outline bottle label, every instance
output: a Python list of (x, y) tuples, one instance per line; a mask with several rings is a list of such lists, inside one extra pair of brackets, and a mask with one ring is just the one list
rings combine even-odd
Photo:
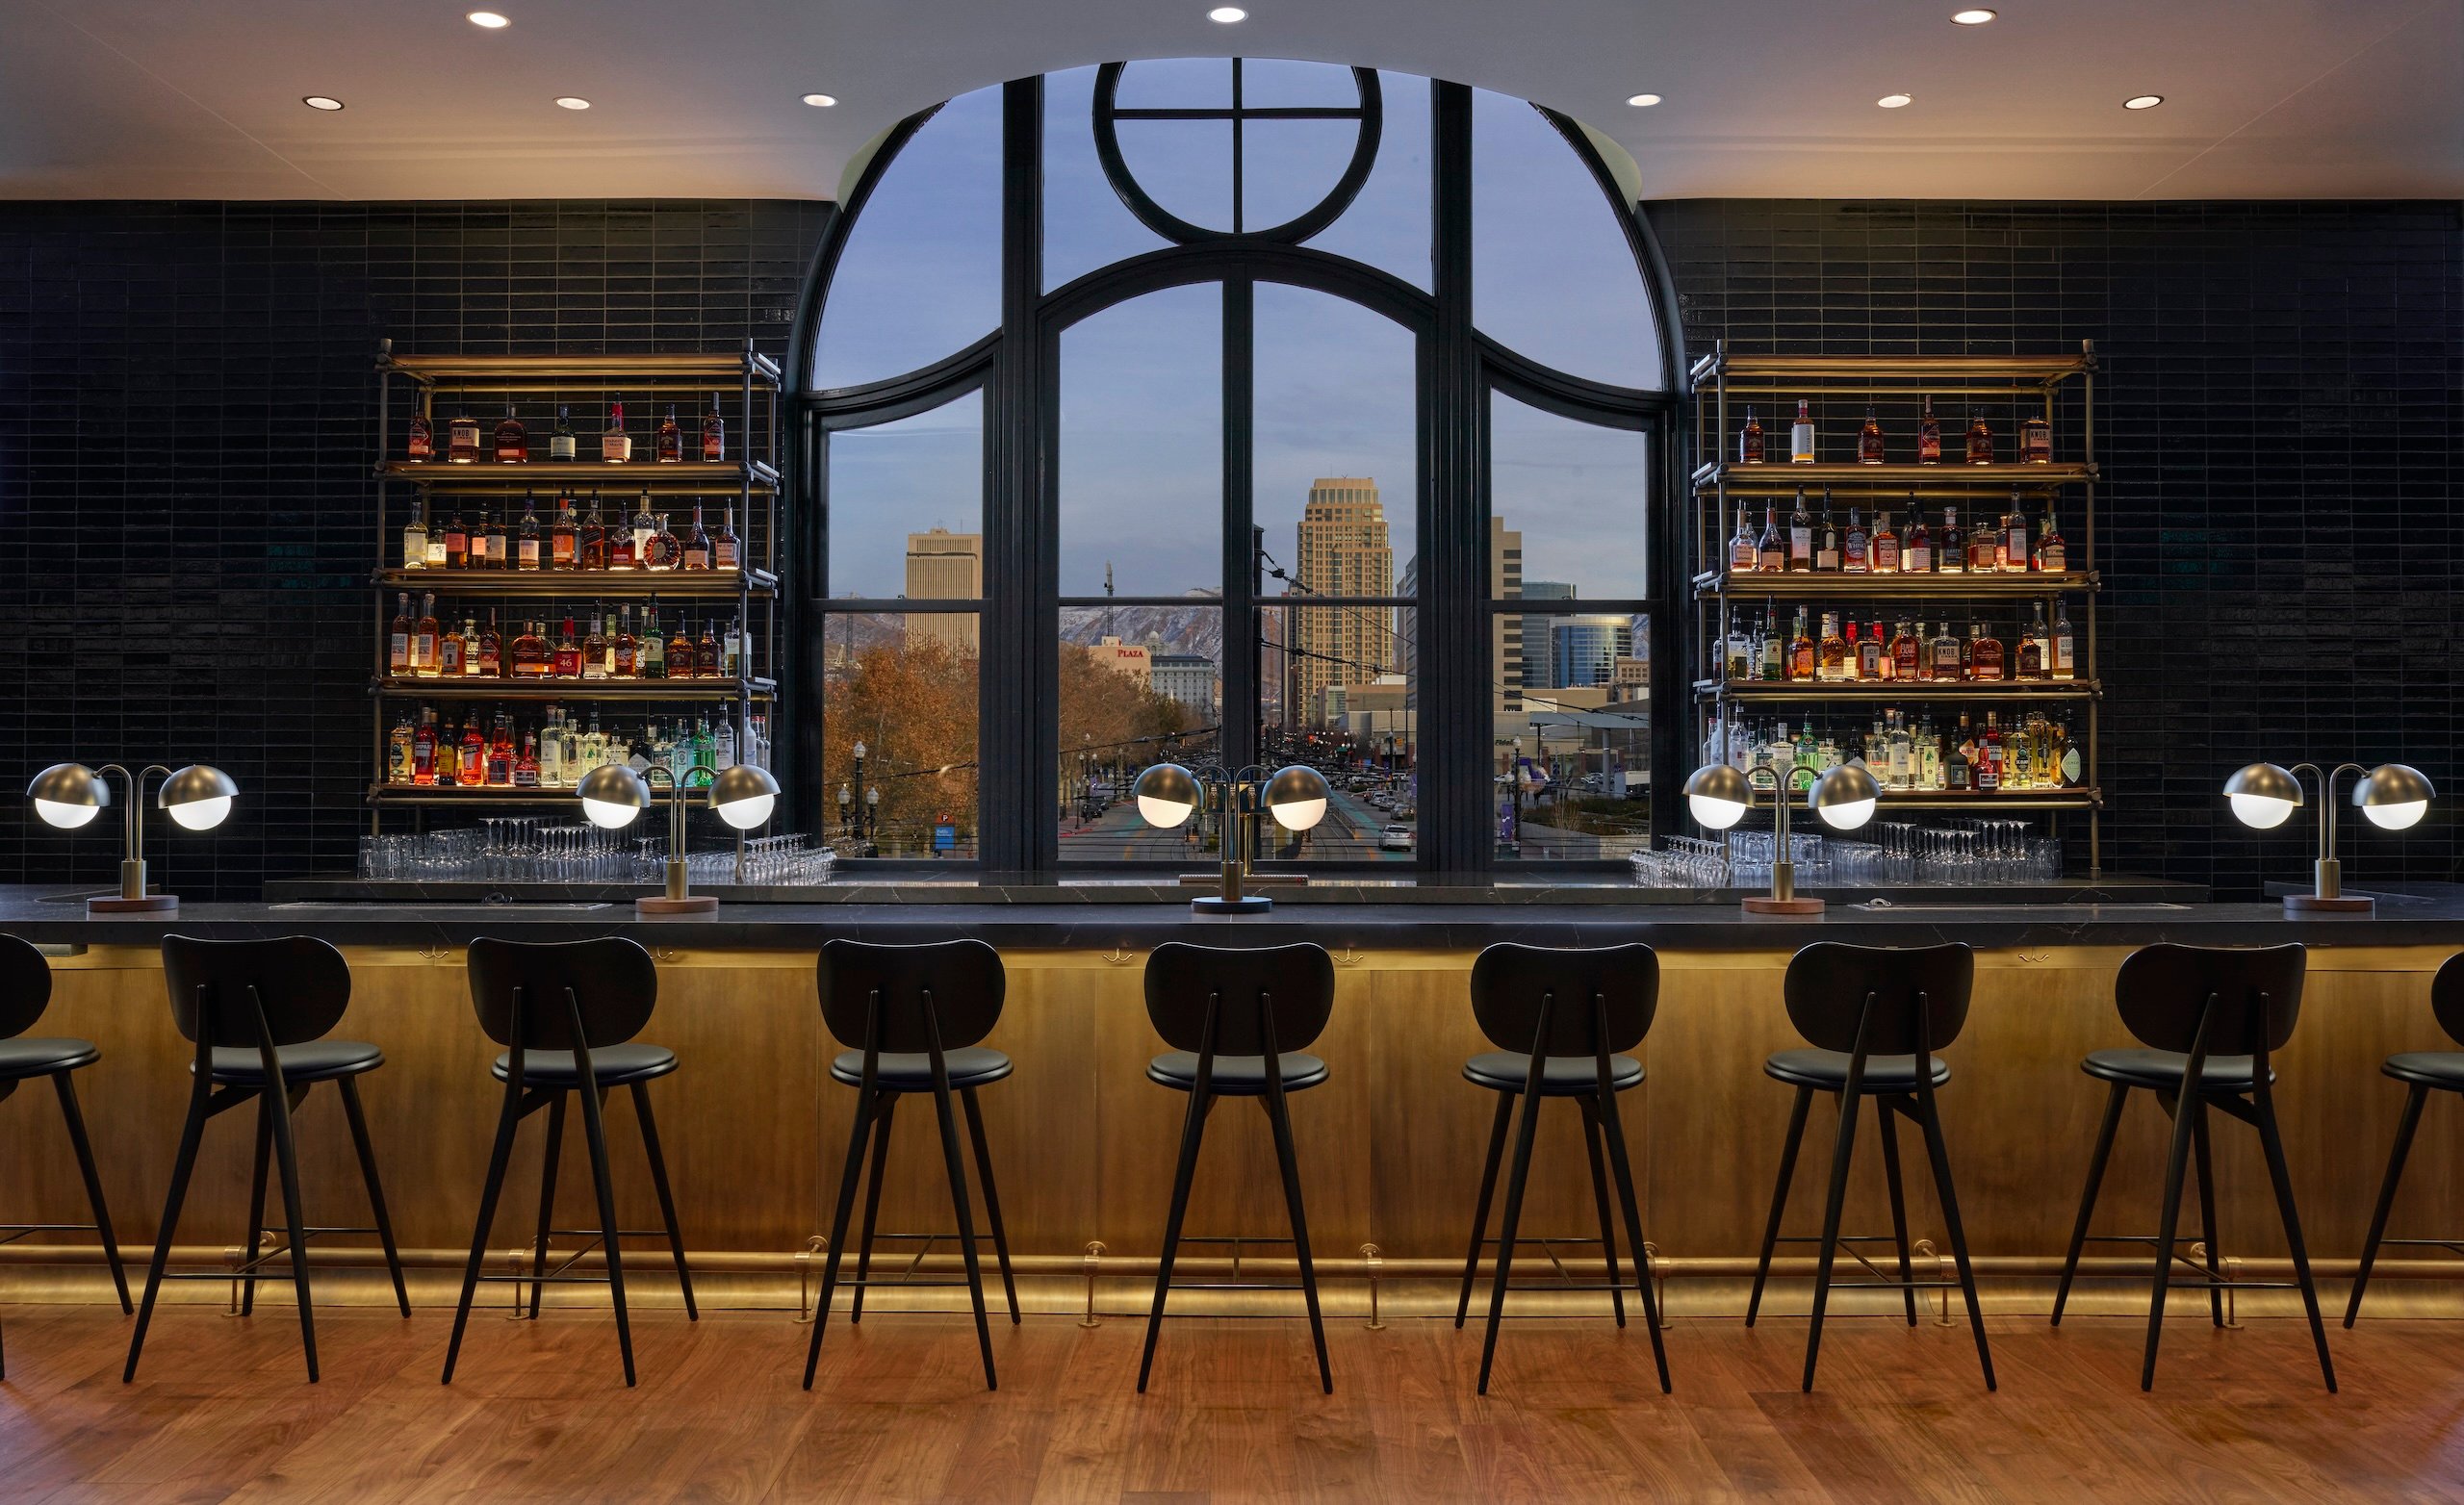
[(560, 535), (552, 540), (552, 560), (561, 568), (571, 569), (574, 561), (575, 549), (574, 540), (568, 535)]
[(1911, 573), (1932, 573), (1932, 565), (1931, 548), (1929, 545), (1916, 545), (1908, 549), (1906, 569)]
[(526, 569), (536, 569), (539, 561), (539, 542), (534, 538), (525, 538), (520, 541), (519, 564)]
[(696, 547), (689, 547), (684, 550), (683, 568), (689, 571), (706, 570), (709, 566), (708, 554), (706, 548)]
[(391, 634), (389, 648), (389, 666), (398, 671), (406, 666), (410, 658), (410, 635), (406, 632), (396, 632)]
[(1789, 553), (1791, 560), (1810, 562), (1812, 555), (1812, 534), (1810, 526), (1792, 526), (1789, 533)]
[(629, 436), (621, 434), (603, 435), (602, 444), (602, 457), (603, 461), (620, 463), (630, 461), (631, 442)]
[(567, 434), (552, 435), (550, 442), (550, 454), (552, 461), (573, 461), (576, 456), (576, 442), (574, 436)]
[(2074, 654), (2074, 639), (2070, 634), (2065, 633), (2054, 637), (2054, 667), (2063, 677), (2070, 677), (2075, 671)]
[(738, 546), (733, 540), (722, 539), (715, 543), (715, 567), (724, 570), (732, 570), (738, 567)]
[(441, 672), (448, 676), (458, 676), (464, 674), (464, 645), (459, 638), (449, 637), (443, 641), (439, 658)]
[(425, 546), (424, 553), (424, 567), (428, 568), (445, 568), (448, 551), (446, 542), (441, 538), (431, 537)]
[(1810, 423), (1799, 423), (1792, 426), (1791, 448), (1791, 462), (1809, 464), (1814, 461), (1814, 439), (1813, 428)]
[(2040, 559), (2040, 569), (2046, 573), (2066, 573), (2066, 547), (2063, 542), (2055, 541), (2042, 546)]
[(2080, 782), (2083, 772), (2083, 763), (2079, 748), (2067, 745), (2062, 752), (2059, 764), (2061, 781), (2066, 786), (2075, 786)]

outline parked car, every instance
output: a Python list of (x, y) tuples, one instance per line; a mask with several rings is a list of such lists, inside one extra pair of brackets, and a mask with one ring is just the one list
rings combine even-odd
[(1380, 851), (1401, 851), (1408, 852), (1414, 850), (1414, 830), (1411, 827), (1400, 825), (1388, 825), (1383, 829), (1379, 843)]

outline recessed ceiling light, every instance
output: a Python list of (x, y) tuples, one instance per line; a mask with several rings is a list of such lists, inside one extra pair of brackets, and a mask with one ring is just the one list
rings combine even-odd
[(1905, 107), (1912, 103), (1912, 96), (1905, 93), (1894, 93), (1882, 96), (1877, 102), (1879, 107), (1886, 109), (1896, 109)]
[(1955, 24), (1969, 26), (1981, 25), (1994, 20), (1998, 14), (1994, 10), (1978, 8), (1963, 10), (1954, 13), (1951, 18)]
[(816, 92), (804, 94), (801, 101), (808, 106), (822, 108), (834, 107), (838, 102), (836, 96)]
[(2164, 103), (2164, 96), (2155, 94), (2144, 94), (2127, 99), (2123, 103), (2125, 109), (2136, 111), (2151, 109)]
[(561, 96), (552, 101), (558, 106), (569, 110), (579, 111), (591, 108), (591, 102), (586, 99), (576, 96)]
[(487, 29), (500, 29), (509, 25), (509, 18), (500, 13), (488, 11), (475, 11), (468, 13), (468, 20), (477, 26)]
[(1231, 6), (1223, 6), (1210, 10), (1207, 13), (1209, 19), (1219, 24), (1233, 24), (1246, 19), (1247, 13), (1242, 8)]
[(331, 96), (303, 96), (303, 103), (314, 109), (330, 112), (343, 110), (345, 107), (343, 102)]
[(1638, 93), (1629, 97), (1627, 103), (1630, 106), (1639, 108), (1656, 106), (1662, 102), (1662, 96), (1656, 93)]

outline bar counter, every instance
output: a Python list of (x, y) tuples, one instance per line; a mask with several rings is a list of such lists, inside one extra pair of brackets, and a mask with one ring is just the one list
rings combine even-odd
[[(680, 1071), (654, 1086), (689, 1243), (737, 1269), (788, 1272), (826, 1230), (855, 1094), (826, 1076), (833, 1052), (814, 1007), (813, 953), (834, 935), (900, 942), (977, 935), (1004, 952), (1010, 997), (989, 1043), (1015, 1059), (1016, 1076), (982, 1092), (1003, 1209), (1023, 1270), (1067, 1274), (1098, 1241), (1113, 1262), (1149, 1257), (1159, 1244), (1184, 1098), (1143, 1078), (1158, 1042), (1143, 1013), (1143, 951), (1168, 938), (1230, 945), (1315, 939), (1336, 955), (1339, 996), (1320, 1054), (1331, 1080), (1293, 1099), (1314, 1240), (1333, 1274), (1358, 1269), (1370, 1245), (1392, 1274), (1432, 1273), (1463, 1256), (1494, 1098), (1460, 1080), (1463, 1059), (1485, 1048), (1468, 1008), (1467, 972), (1480, 945), (1653, 943), (1664, 965), (1659, 1014), (1640, 1054), (1650, 1082), (1624, 1099), (1652, 1246), (1670, 1273), (1733, 1274), (1758, 1245), (1790, 1099), (1761, 1069), (1768, 1053), (1798, 1044), (1781, 1004), (1781, 977), (1792, 949), (1817, 936), (1890, 946), (1963, 940), (1979, 951), (1975, 998), (1941, 1103), (1967, 1226), (1988, 1272), (2007, 1280), (2046, 1274), (2063, 1252), (2105, 1093), (2078, 1069), (2086, 1051), (2133, 1043), (2113, 1011), (2113, 975), (2130, 948), (2159, 940), (2242, 945), (2298, 940), (2313, 948), (2300, 1026), (2279, 1059), (2279, 1102), (2310, 1248), (2323, 1276), (2350, 1270), (2404, 1096), (2378, 1069), (2391, 1051), (2450, 1048), (2427, 1008), (2430, 975), (2464, 940), (2464, 897), (2389, 894), (2377, 918), (2288, 919), (2277, 904), (2208, 904), (2105, 889), (2094, 902), (2015, 905), (1982, 896), (1834, 906), (1820, 921), (1748, 918), (1727, 904), (1614, 903), (1535, 887), (1351, 899), (1322, 891), (1261, 916), (1195, 918), (1179, 889), (1117, 884), (1088, 892), (854, 885), (829, 903), (731, 904), (715, 917), (636, 921), (626, 904), (192, 904), (176, 914), (96, 918), (28, 889), (0, 891), (0, 928), (54, 950), (55, 1002), (36, 1033), (93, 1038), (105, 1059), (79, 1078), (123, 1245), (150, 1243), (181, 1119), (189, 1057), (167, 1009), (155, 944), (165, 932), (227, 937), (310, 932), (345, 949), (355, 992), (339, 1035), (377, 1042), (388, 1060), (363, 1086), (397, 1228), (414, 1263), (442, 1270), (466, 1253), (498, 1101), (461, 968), (469, 939), (633, 935), (659, 960), (662, 997), (645, 1038), (677, 1050)], [(1264, 1118), (1232, 1104), (1216, 1116), (1191, 1213), (1192, 1232), (1281, 1232), (1280, 1199)], [(20, 1102), (11, 1112), (12, 1218), (81, 1222), (83, 1196), (55, 1113)], [(2221, 1122), (2216, 1140), (2224, 1252), (2262, 1271), (2284, 1251), (2256, 1142)], [(248, 1184), (246, 1125), (210, 1130), (179, 1243), (211, 1259), (240, 1238)], [(1586, 1161), (1571, 1106), (1545, 1112), (1526, 1231), (1581, 1236), (1594, 1232)], [(2464, 1144), (2434, 1111), (2417, 1146), (2390, 1236), (2464, 1233)], [(2152, 1229), (2168, 1123), (2143, 1102), (2125, 1118), (2096, 1223), (2099, 1233)], [(320, 1093), (300, 1120), (312, 1222), (358, 1222), (365, 1212), (339, 1110)], [(920, 1117), (896, 1138), (881, 1226), (905, 1232), (952, 1226), (936, 1145)], [(524, 1243), (536, 1192), (537, 1131), (526, 1129), (491, 1248)], [(627, 1226), (647, 1226), (653, 1205), (636, 1137), (620, 1121), (613, 1138)], [(1789, 1232), (1817, 1224), (1828, 1133), (1817, 1125), (1797, 1170)], [(1879, 1156), (1862, 1146), (1848, 1221), (1856, 1232), (1888, 1228)], [(1910, 1184), (1912, 1237), (1946, 1246), (1922, 1175)], [(559, 1227), (592, 1222), (578, 1176), (560, 1187)]]

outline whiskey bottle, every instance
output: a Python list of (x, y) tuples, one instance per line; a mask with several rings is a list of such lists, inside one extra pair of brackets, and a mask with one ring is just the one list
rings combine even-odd
[(494, 459), (500, 463), (526, 463), (528, 458), (526, 429), (515, 415), (512, 402), (508, 397), (504, 416), (494, 430)]
[(1961, 574), (1965, 572), (1967, 559), (1965, 535), (1958, 525), (1956, 505), (1946, 504), (1944, 510), (1944, 525), (1935, 551), (1936, 569), (1938, 573)]
[(434, 613), (435, 596), (431, 592), (424, 597), (421, 614), (414, 626), (409, 652), (410, 673), (417, 677), (431, 678), (439, 676), (439, 661), (440, 625)]
[(668, 514), (662, 513), (657, 516), (655, 528), (642, 548), (645, 569), (654, 572), (673, 572), (679, 567), (682, 550), (679, 541), (670, 529)]
[(607, 534), (599, 492), (595, 489), (592, 495), (589, 509), (582, 519), (577, 535), (576, 553), (578, 567), (584, 572), (604, 572), (609, 566)]
[(2052, 652), (2047, 656), (2050, 678), (2057, 680), (2074, 680), (2076, 672), (2074, 653), (2075, 642), (2070, 622), (2067, 615), (2066, 599), (2057, 599), (2051, 634)]
[(1840, 631), (1836, 615), (1825, 612), (1822, 619), (1822, 634), (1819, 645), (1817, 678), (1824, 681), (1837, 682), (1847, 678), (1846, 662), (1846, 645)]
[(1731, 682), (1750, 680), (1757, 650), (1750, 632), (1740, 612), (1732, 621), (1725, 641), (1724, 674)]
[(498, 678), (504, 676), (502, 643), (497, 613), (492, 609), (489, 625), (479, 636), (476, 675), (481, 677)]
[(1797, 416), (1791, 431), (1791, 462), (1797, 464), (1811, 464), (1815, 462), (1815, 436), (1808, 400), (1800, 398)]
[(691, 529), (682, 544), (680, 568), (687, 572), (708, 572), (711, 567), (710, 540), (704, 523), (702, 503), (697, 499), (693, 505)]
[(457, 767), (458, 782), (465, 787), (477, 787), (485, 782), (487, 776), (487, 740), (475, 714), (464, 724), (461, 740), (461, 752)]
[(1852, 504), (1846, 532), (1842, 541), (1841, 567), (1843, 574), (1863, 574), (1871, 573), (1871, 540), (1862, 523), (1861, 507)]
[(610, 676), (610, 644), (604, 631), (603, 612), (595, 606), (590, 619), (588, 634), (582, 642), (580, 675), (585, 680), (603, 680)]
[(1806, 609), (1801, 606), (1796, 614), (1785, 676), (1791, 681), (1813, 681), (1817, 674), (1817, 648), (1809, 631)]
[(1951, 633), (1949, 623), (1940, 623), (1932, 646), (1933, 671), (1931, 676), (1935, 682), (1956, 682), (1965, 678), (1963, 646), (1960, 640)]
[(448, 720), (440, 723), (434, 756), (434, 785), (441, 787), (456, 787), (459, 783), (459, 766), (461, 734), (455, 724)]
[(471, 568), (471, 539), (457, 501), (442, 534), (442, 541), (444, 548), (444, 567), (449, 571), (462, 571)]
[(721, 412), (720, 395), (714, 391), (711, 395), (710, 407), (703, 421), (702, 428), (701, 459), (706, 463), (721, 463), (725, 457), (725, 426)]
[(1738, 463), (1742, 465), (1761, 465), (1765, 460), (1763, 430), (1750, 405), (1746, 411), (1744, 423), (1738, 435)]
[(2017, 645), (2014, 679), (2025, 681), (2042, 680), (2047, 677), (2044, 657), (2046, 631), (2042, 601), (2034, 604), (2034, 619), (2031, 626)]
[(611, 645), (611, 676), (616, 678), (628, 679), (638, 677), (638, 642), (632, 629), (632, 608), (629, 602), (621, 605), (618, 630)]
[(1917, 463), (1925, 465), (1938, 464), (1941, 457), (1941, 435), (1940, 424), (1934, 412), (1932, 397), (1928, 394), (1924, 398), (1917, 432), (1916, 454)]
[(2054, 512), (2054, 500), (2048, 497), (2046, 514), (2036, 544), (2036, 567), (2040, 572), (2053, 574), (2067, 573), (2066, 543), (2059, 528)]
[(1778, 682), (1785, 679), (1788, 645), (1781, 630), (1776, 608), (1767, 613), (1760, 638), (1758, 651), (1758, 677), (1763, 682)]
[(1732, 576), (1756, 573), (1758, 556), (1755, 538), (1748, 529), (1744, 502), (1739, 502), (1735, 530), (1730, 542), (1730, 572)]
[(1858, 666), (1857, 678), (1867, 682), (1889, 679), (1892, 676), (1892, 669), (1886, 667), (1886, 647), (1880, 622), (1870, 624), (1871, 630), (1868, 635), (1857, 641)]
[(401, 568), (406, 571), (418, 571), (427, 568), (429, 533), (425, 503), (423, 499), (406, 523), (402, 536)]
[(389, 634), (388, 662), (388, 675), (397, 677), (408, 675), (411, 669), (411, 646), (415, 620), (410, 615), (408, 592), (398, 593), (398, 612), (392, 623)]
[(385, 779), (391, 784), (410, 784), (413, 779), (415, 732), (407, 709), (400, 713), (396, 726), (389, 734)]
[(457, 416), (449, 421), (448, 462), (455, 464), (473, 464), (479, 459), (480, 435), (477, 421), (466, 414)]
[(1972, 415), (1965, 438), (1965, 461), (1971, 465), (1989, 465), (1993, 463), (1993, 453), (1991, 432), (1980, 409), (1972, 409)]
[(1996, 711), (1988, 710), (1986, 728), (1980, 740), (1973, 775), (1976, 792), (1982, 794), (1998, 792), (2001, 786), (2005, 752), (2002, 734)]
[(2007, 535), (2002, 552), (2003, 568), (2006, 572), (2028, 573), (2034, 562), (2031, 551), (2028, 523), (2022, 499), (2015, 489), (2012, 499), (2012, 511), (2007, 523)]
[(620, 396), (610, 401), (608, 421), (601, 437), (601, 459), (607, 463), (626, 463), (631, 459), (631, 440), (626, 430), (624, 409)]
[(1871, 572), (1878, 574), (1894, 574), (1901, 572), (1902, 550), (1900, 539), (1893, 527), (1890, 511), (1886, 508), (1881, 512), (1877, 527), (1871, 539)]
[(1989, 635), (1982, 624), (1972, 624), (1966, 657), (1969, 679), (1986, 682), (1999, 682), (2005, 679), (2005, 651), (2001, 641)]
[(680, 463), (682, 459), (680, 429), (677, 421), (675, 405), (671, 404), (665, 420), (657, 426), (654, 436), (654, 458), (656, 463)]
[(408, 419), (405, 454), (407, 460), (417, 463), (431, 462), (434, 458), (434, 440), (430, 420), (423, 407), (415, 406)]
[(658, 619), (658, 610), (654, 596), (646, 609), (644, 629), (639, 645), (637, 661), (639, 676), (646, 679), (660, 679), (668, 677), (665, 639)]
[(541, 526), (535, 511), (535, 497), (526, 493), (524, 515), (519, 525), (516, 569), (525, 572), (535, 572), (541, 570)]
[(1786, 546), (1778, 524), (1776, 514), (1776, 499), (1766, 498), (1765, 523), (1756, 545), (1756, 573), (1783, 574), (1786, 567)]
[(570, 425), (569, 407), (559, 404), (556, 421), (550, 439), (549, 454), (552, 462), (575, 462), (578, 456), (576, 436)]
[(750, 677), (751, 647), (749, 635), (740, 617), (732, 621), (723, 642), (721, 672), (723, 676), (731, 679)]
[(1974, 771), (1973, 758), (1975, 743), (1970, 731), (1967, 713), (1962, 711), (1958, 728), (1943, 757), (1944, 788), (1950, 792), (1963, 794), (1974, 792)]
[(436, 782), (435, 770), (438, 734), (435, 710), (431, 707), (424, 707), (413, 737), (411, 783), (420, 786), (431, 786)]
[(1888, 654), (1892, 663), (1891, 677), (1901, 681), (1913, 682), (1930, 676), (1922, 661), (1924, 657), (1922, 647), (1910, 622), (1902, 621), (1896, 625), (1896, 631), (1888, 646)]
[(576, 569), (578, 541), (578, 526), (576, 519), (574, 498), (570, 494), (559, 497), (557, 514), (550, 532), (549, 569), (569, 572)]
[(2006, 523), (1989, 528), (1981, 527), (1971, 532), (1969, 541), (1968, 573), (1983, 574), (1997, 573), (2001, 567), (2001, 555), (2006, 537)]
[(650, 495), (645, 488), (638, 500), (637, 509), (630, 522), (632, 569), (641, 570), (651, 568), (649, 544), (658, 528), (658, 522), (650, 511)]
[(444, 632), (439, 641), (439, 673), (441, 677), (457, 678), (467, 676), (469, 640), (464, 628), (448, 622)]
[(580, 646), (576, 637), (574, 619), (568, 616), (563, 619), (561, 634), (554, 645), (552, 671), (552, 677), (565, 678), (580, 678), (582, 670)]
[(733, 527), (732, 502), (724, 507), (721, 529), (712, 539), (712, 560), (714, 568), (721, 571), (732, 571), (741, 568), (741, 543)]
[(721, 646), (710, 618), (706, 617), (698, 642), (696, 659), (696, 677), (718, 677), (721, 674)]
[(483, 570), (505, 570), (510, 564), (508, 542), (504, 526), (491, 504), (482, 500), (483, 522), (478, 540), (478, 567)]
[(548, 677), (552, 665), (551, 651), (537, 622), (526, 622), (522, 632), (516, 637), (512, 646), (512, 675), (517, 679), (542, 679)]
[(1902, 573), (1914, 574), (1935, 573), (1936, 555), (1932, 537), (1925, 523), (1922, 509), (1912, 491), (1910, 497), (1911, 524), (1903, 554)]
[(2025, 416), (2020, 426), (2020, 460), (2028, 464), (2050, 464), (2051, 427), (2047, 415), (2039, 410)]
[(1788, 532), (1787, 572), (1792, 573), (1808, 573), (1813, 569), (1814, 529), (1811, 516), (1807, 507), (1804, 489), (1798, 488)]
[(1885, 461), (1885, 444), (1883, 432), (1878, 421), (1874, 404), (1870, 401), (1861, 429), (1858, 444), (1858, 462), (1863, 465), (1882, 465)]
[(1833, 515), (1831, 495), (1827, 487), (1824, 492), (1822, 522), (1817, 539), (1813, 568), (1816, 573), (1838, 573), (1841, 568), (1840, 539)]

